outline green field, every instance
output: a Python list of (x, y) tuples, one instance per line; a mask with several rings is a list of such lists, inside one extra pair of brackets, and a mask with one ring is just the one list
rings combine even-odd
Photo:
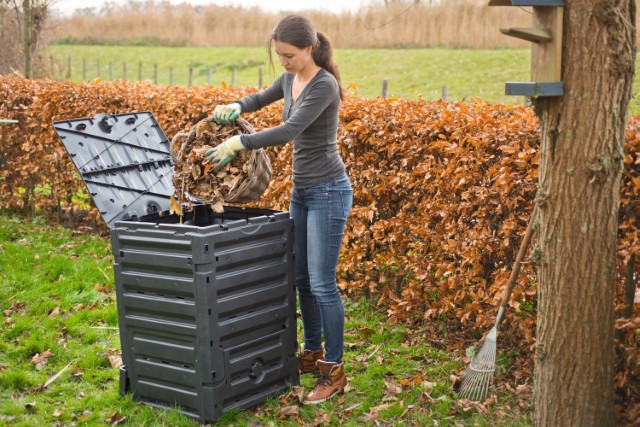
[[(528, 49), (506, 49), (484, 50), (432, 48), (428, 49), (336, 49), (335, 54), (345, 86), (353, 85), (351, 92), (369, 98), (382, 95), (383, 80), (387, 81), (387, 97), (441, 99), (443, 92), (443, 86), (447, 86), (448, 99), (454, 101), (468, 101), (475, 97), (491, 103), (524, 104), (525, 98), (504, 95), (506, 81), (530, 81), (530, 54)], [(164, 85), (189, 85), (189, 67), (193, 68), (192, 85), (210, 84), (217, 86), (223, 81), (228, 84), (257, 86), (259, 82), (259, 68), (263, 70), (263, 86), (272, 81), (282, 70), (276, 60), (275, 71), (269, 65), (265, 47), (203, 48), (124, 46), (51, 45), (47, 50), (48, 66), (54, 70), (49, 74), (56, 78), (68, 78), (69, 64), (71, 59), (71, 81), (93, 80), (98, 77), (104, 80), (124, 78), (124, 63), (127, 67), (126, 79), (133, 80), (141, 79)], [(640, 86), (636, 78), (631, 105), (632, 114), (640, 114), (635, 96), (640, 90)], [(636, 68), (640, 68), (640, 56), (637, 57)], [(157, 81), (154, 76), (154, 66), (157, 66)], [(231, 76), (235, 67), (235, 79)], [(213, 72), (209, 80), (209, 68)]]
[[(387, 79), (387, 95), (391, 97), (435, 99), (442, 98), (442, 86), (448, 86), (448, 99), (453, 100), (469, 100), (475, 96), (490, 102), (509, 103), (523, 103), (523, 97), (504, 96), (504, 81), (527, 81), (529, 70), (529, 54), (527, 50), (506, 49), (490, 50), (437, 49), (337, 49), (335, 55), (345, 85), (354, 84), (359, 94), (365, 97), (381, 96), (383, 79)], [(219, 85), (221, 81), (232, 83), (232, 68), (236, 68), (235, 84), (255, 86), (259, 80), (259, 67), (264, 68), (263, 84), (267, 84), (283, 70), (275, 63), (275, 73), (269, 65), (265, 47), (243, 48), (198, 48), (54, 45), (48, 48), (47, 54), (55, 65), (53, 76), (67, 76), (69, 56), (72, 64), (71, 80), (81, 81), (84, 75), (88, 81), (99, 76), (104, 80), (123, 78), (124, 63), (127, 62), (127, 78), (131, 80), (140, 78), (140, 64), (142, 64), (142, 79), (154, 81), (154, 64), (158, 67), (157, 84), (167, 85), (171, 83), (169, 68), (173, 67), (173, 85), (188, 85), (189, 66), (193, 67), (193, 85), (203, 85), (209, 82), (209, 67), (213, 69), (211, 84)], [(98, 60), (101, 68), (98, 74)], [(112, 72), (108, 69), (111, 62)]]

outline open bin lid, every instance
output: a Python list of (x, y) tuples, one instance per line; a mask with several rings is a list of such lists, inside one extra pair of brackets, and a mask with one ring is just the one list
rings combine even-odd
[(92, 118), (73, 119), (55, 122), (54, 127), (58, 135), (83, 179), (92, 198), (108, 227), (112, 229), (117, 221), (139, 218), (143, 216), (168, 210), (170, 206), (170, 198), (174, 191), (172, 182), (173, 172), (173, 162), (170, 155), (170, 142), (152, 114), (148, 112), (134, 112), (123, 114), (99, 114)]

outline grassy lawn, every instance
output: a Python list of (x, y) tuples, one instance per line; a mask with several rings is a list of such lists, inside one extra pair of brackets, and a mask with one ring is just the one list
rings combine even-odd
[[(522, 97), (504, 96), (504, 81), (526, 81), (529, 74), (529, 51), (513, 49), (489, 50), (440, 49), (337, 49), (335, 55), (345, 85), (355, 84), (360, 95), (367, 97), (381, 96), (383, 79), (387, 80), (387, 96), (410, 98), (421, 96), (427, 99), (440, 99), (443, 85), (448, 86), (449, 100), (468, 100), (473, 97), (479, 97), (487, 101), (513, 104), (523, 102)], [(123, 62), (127, 62), (127, 78), (139, 79), (139, 64), (142, 63), (142, 79), (154, 80), (154, 63), (158, 68), (158, 84), (170, 84), (169, 68), (173, 66), (173, 84), (188, 85), (188, 67), (193, 66), (193, 85), (208, 84), (208, 68), (213, 67), (212, 84), (219, 85), (221, 81), (231, 83), (232, 68), (236, 68), (235, 85), (258, 85), (259, 66), (264, 72), (263, 84), (267, 84), (282, 71), (276, 59), (275, 74), (269, 66), (265, 47), (245, 48), (189, 48), (165, 47), (87, 46), (75, 46), (55, 45), (49, 47), (47, 54), (53, 58), (56, 65), (54, 75), (66, 76), (68, 57), (72, 62), (72, 80), (82, 81), (84, 58), (87, 80), (98, 77), (98, 59), (100, 63), (100, 75), (102, 79), (110, 79), (109, 63), (113, 63), (113, 79), (122, 78), (124, 69)]]
[[(487, 102), (507, 104), (524, 104), (525, 98), (505, 95), (505, 82), (530, 81), (530, 52), (526, 49), (506, 49), (484, 50), (431, 48), (433, 49), (336, 49), (335, 55), (345, 86), (354, 85), (351, 91), (368, 98), (381, 96), (383, 80), (387, 80), (387, 97), (438, 99), (442, 98), (443, 86), (448, 86), (448, 99), (455, 101), (468, 101), (472, 98), (480, 98)], [(215, 86), (222, 83), (232, 84), (232, 69), (236, 68), (235, 85), (257, 86), (259, 79), (259, 67), (263, 69), (263, 85), (270, 83), (282, 70), (275, 57), (275, 72), (269, 67), (265, 47), (217, 48), (148, 47), (132, 46), (85, 46), (51, 45), (47, 52), (54, 69), (52, 76), (65, 77), (68, 71), (68, 61), (70, 56), (72, 65), (71, 80), (81, 81), (84, 74), (89, 81), (100, 75), (103, 80), (124, 78), (124, 62), (127, 62), (127, 78), (134, 81), (140, 77), (140, 64), (142, 64), (142, 79), (154, 81), (154, 64), (158, 69), (157, 84), (187, 85), (189, 81), (189, 67), (193, 68), (193, 85), (209, 84), (209, 67), (212, 71), (211, 84)], [(631, 114), (640, 114), (636, 96), (640, 91), (640, 83), (635, 79), (631, 104)], [(636, 60), (636, 68), (640, 68), (640, 54)], [(173, 67), (173, 77), (170, 81), (170, 67)], [(113, 71), (109, 73), (109, 62)], [(98, 74), (98, 60), (101, 68)]]
[[(0, 215), (0, 308), (2, 312), (0, 331), (0, 425), (19, 426), (125, 424), (139, 426), (198, 426), (198, 422), (181, 414), (178, 410), (162, 410), (139, 404), (130, 395), (120, 397), (118, 381), (119, 342), (111, 250), (108, 238), (45, 225), (40, 219), (31, 220), (5, 213)], [(342, 425), (350, 426), (369, 425), (515, 426), (530, 425), (527, 406), (512, 396), (498, 393), (497, 403), (489, 405), (461, 405), (452, 389), (451, 374), (464, 365), (459, 357), (426, 344), (419, 331), (390, 324), (379, 310), (365, 301), (354, 301), (346, 299), (345, 303), (347, 316), (345, 360), (350, 383), (347, 393), (315, 407), (301, 406), (295, 397), (301, 388), (294, 387), (285, 395), (271, 398), (262, 404), (244, 411), (229, 411), (213, 425), (257, 426)], [(313, 387), (313, 377), (303, 376), (302, 387)]]

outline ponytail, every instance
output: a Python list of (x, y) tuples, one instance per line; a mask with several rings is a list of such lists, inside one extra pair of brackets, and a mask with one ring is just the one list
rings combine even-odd
[(339, 71), (337, 63), (333, 60), (333, 48), (330, 39), (323, 33), (317, 31), (317, 42), (312, 49), (312, 56), (315, 63), (333, 75), (337, 81), (340, 91), (340, 99), (344, 101), (345, 91), (342, 85)]

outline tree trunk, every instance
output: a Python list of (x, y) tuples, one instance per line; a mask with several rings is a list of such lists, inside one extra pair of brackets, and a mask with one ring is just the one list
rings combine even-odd
[(635, 67), (635, 0), (565, 0), (563, 27), (563, 68), (564, 96), (539, 101), (542, 127), (541, 160), (538, 195), (539, 213), (539, 294), (536, 356), (534, 378), (534, 421), (536, 426), (610, 426), (615, 424), (614, 407), (614, 301), (616, 266), (616, 239), (626, 120)]
[(32, 18), (32, 12), (30, 0), (23, 0), (23, 15), (24, 19), (23, 34), (23, 42), (24, 64), (24, 73), (25, 77), (30, 78), (32, 74), (31, 65), (32, 41), (32, 27), (33, 23)]

